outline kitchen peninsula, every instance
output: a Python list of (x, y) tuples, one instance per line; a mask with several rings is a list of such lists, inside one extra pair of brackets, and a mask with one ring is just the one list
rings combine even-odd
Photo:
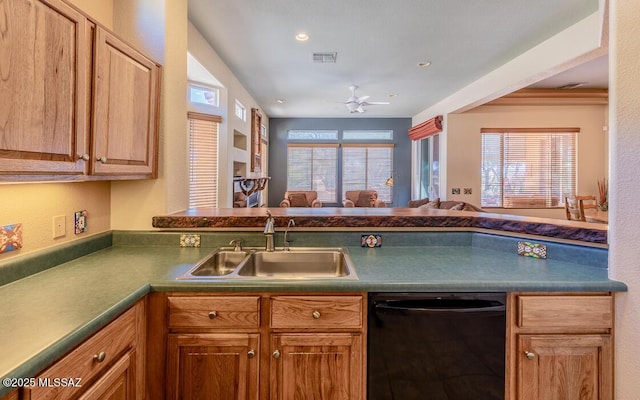
[[(283, 232), (289, 217), (297, 222), (291, 233), (294, 246), (346, 246), (357, 270), (358, 280), (339, 281), (323, 279), (291, 280), (222, 280), (186, 281), (177, 279), (215, 247), (228, 246), (230, 241), (240, 239), (245, 246), (263, 246), (266, 209), (204, 210), (154, 217), (154, 232), (114, 231), (79, 240), (73, 244), (0, 263), (0, 293), (0, 340), (9, 350), (0, 359), (0, 378), (36, 377), (85, 346), (101, 333), (114, 331), (113, 322), (123, 324), (123, 318), (147, 318), (147, 334), (132, 333), (123, 349), (141, 349), (146, 338), (147, 382), (170, 382), (163, 376), (166, 364), (179, 375), (174, 359), (164, 359), (168, 348), (153, 348), (169, 336), (170, 355), (189, 344), (183, 341), (195, 324), (208, 323), (216, 318), (194, 315), (201, 305), (241, 302), (257, 319), (237, 320), (252, 327), (227, 327), (222, 337), (233, 330), (248, 337), (251, 347), (256, 334), (262, 339), (254, 360), (260, 359), (260, 376), (268, 376), (271, 338), (286, 338), (287, 329), (268, 322), (272, 301), (303, 302), (327, 296), (348, 303), (359, 297), (362, 322), (366, 316), (366, 295), (370, 292), (506, 292), (509, 296), (511, 318), (515, 318), (517, 308), (529, 313), (530, 307), (552, 300), (553, 312), (572, 313), (574, 300), (580, 302), (579, 313), (594, 301), (599, 311), (613, 316), (613, 293), (626, 290), (624, 283), (610, 280), (607, 273), (606, 227), (597, 224), (514, 217), (483, 213), (400, 209), (325, 209), (313, 210), (271, 208), (276, 227), (276, 249), (281, 245)], [(549, 258), (519, 257), (514, 246), (519, 239), (547, 243)], [(528, 339), (531, 320), (509, 320), (510, 352), (514, 352), (518, 338)], [(344, 328), (328, 327), (315, 333), (328, 338), (335, 334), (366, 335), (366, 324), (359, 322)], [(580, 318), (580, 332), (612, 337), (610, 317), (604, 325)], [(383, 236), (382, 248), (367, 248), (360, 245), (361, 234), (376, 232)], [(572, 327), (546, 326), (544, 332), (567, 335), (567, 344), (577, 337)], [(523, 361), (512, 357), (508, 363), (509, 390), (516, 391), (515, 371)], [(179, 247), (181, 235), (198, 234), (201, 247)], [(141, 350), (126, 353), (116, 349), (117, 354), (130, 354), (130, 371), (139, 367)], [(362, 357), (365, 340), (349, 343), (350, 351)], [(268, 398), (269, 383), (247, 380), (262, 391), (260, 398)], [(32, 274), (18, 280), (4, 277), (28, 268)], [(162, 398), (163, 387), (146, 384), (156, 390), (146, 398)], [(365, 362), (353, 363), (354, 374), (363, 374)], [(58, 264), (43, 266), (39, 274), (32, 266), (58, 259)], [(604, 340), (595, 346), (610, 351), (610, 342)], [(604, 363), (599, 370), (607, 378), (609, 363)], [(183, 310), (181, 305), (191, 302), (200, 306)], [(0, 387), (0, 396), (7, 394), (12, 387)], [(146, 385), (138, 374), (137, 387)], [(203, 340), (216, 332), (200, 334)], [(362, 392), (362, 380), (354, 392)], [(66, 254), (76, 254), (70, 259), (61, 259)], [(171, 386), (169, 392), (181, 390)]]
[[(309, 208), (281, 208), (275, 207), (269, 209), (275, 219), (276, 227), (285, 227), (289, 219), (294, 219), (297, 228), (306, 228), (314, 230), (339, 230), (368, 228), (382, 230), (440, 230), (463, 229), (471, 231), (495, 231), (499, 233), (534, 235), (549, 238), (553, 240), (572, 240), (603, 245), (607, 243), (607, 225), (543, 218), (525, 217), (505, 214), (413, 208), (341, 208), (337, 207)], [(267, 208), (235, 209), (224, 209), (202, 208), (153, 217), (153, 227), (161, 229), (213, 229), (218, 230), (264, 228)]]

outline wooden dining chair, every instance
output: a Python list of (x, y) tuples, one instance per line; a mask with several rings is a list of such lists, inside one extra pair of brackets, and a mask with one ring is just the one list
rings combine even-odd
[(597, 209), (596, 201), (596, 197), (588, 195), (584, 196), (575, 195), (577, 196), (565, 197), (565, 209), (567, 220), (575, 220), (579, 221), (586, 222), (585, 213), (585, 209)]

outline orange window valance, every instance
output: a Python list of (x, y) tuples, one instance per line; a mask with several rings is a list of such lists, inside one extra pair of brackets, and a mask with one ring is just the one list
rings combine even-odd
[(413, 127), (409, 131), (409, 137), (413, 140), (417, 140), (424, 139), (442, 132), (442, 115), (439, 115)]

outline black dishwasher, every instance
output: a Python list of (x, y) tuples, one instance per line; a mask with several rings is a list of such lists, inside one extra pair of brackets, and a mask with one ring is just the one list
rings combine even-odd
[(407, 400), (418, 399), (441, 400), (503, 400), (505, 385), (505, 359), (506, 293), (370, 293), (369, 298), (368, 350), (368, 400)]

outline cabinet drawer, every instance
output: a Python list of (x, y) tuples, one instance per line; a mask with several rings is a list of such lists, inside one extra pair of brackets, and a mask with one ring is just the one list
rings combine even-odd
[(271, 298), (271, 328), (349, 328), (360, 329), (363, 323), (362, 318), (362, 296), (276, 296)]
[(611, 296), (518, 296), (518, 326), (522, 328), (549, 327), (599, 329), (612, 327), (613, 313), (613, 301)]
[[(98, 332), (52, 366), (40, 374), (36, 379), (49, 378), (53, 385), (54, 378), (80, 378), (80, 384), (86, 387), (96, 376), (104, 371), (127, 350), (135, 346), (138, 309), (143, 304), (138, 304), (127, 311), (122, 315)], [(25, 399), (65, 400), (76, 397), (83, 388), (36, 386), (25, 390)]]
[(169, 311), (169, 328), (226, 328), (230, 327), (241, 328), (251, 328), (259, 326), (259, 296), (222, 296), (218, 297), (168, 297)]

